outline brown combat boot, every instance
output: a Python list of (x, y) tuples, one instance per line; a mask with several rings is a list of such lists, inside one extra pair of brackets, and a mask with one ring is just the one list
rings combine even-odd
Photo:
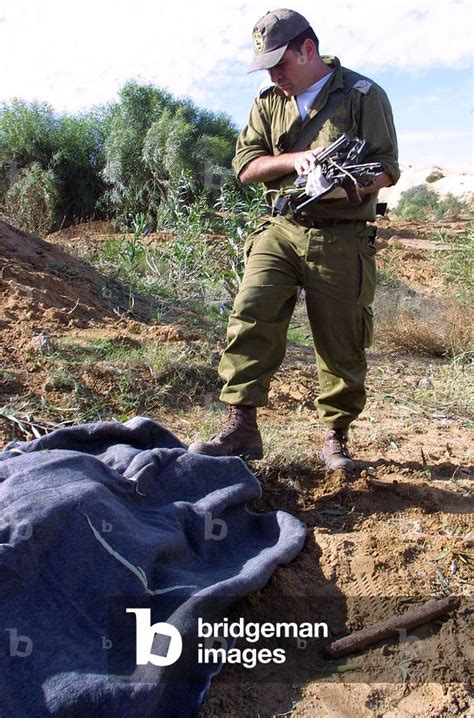
[(338, 428), (333, 429), (329, 429), (326, 433), (324, 442), (320, 457), (324, 462), (327, 469), (332, 470), (336, 470), (341, 469), (351, 473), (354, 471), (354, 463), (347, 448), (347, 441), (348, 437), (346, 429)]
[(261, 459), (263, 455), (262, 439), (256, 421), (257, 409), (253, 406), (230, 406), (227, 420), (221, 432), (214, 436), (208, 442), (195, 442), (190, 445), (188, 451), (213, 456), (238, 456), (244, 459)]

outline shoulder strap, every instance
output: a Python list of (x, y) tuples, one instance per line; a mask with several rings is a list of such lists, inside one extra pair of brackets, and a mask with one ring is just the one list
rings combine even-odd
[[(367, 79), (355, 72), (351, 72), (344, 78), (343, 87), (333, 92), (330, 96), (325, 106), (312, 118), (303, 127), (293, 144), (284, 149), (285, 152), (296, 152), (306, 149), (319, 131), (345, 97), (353, 90), (362, 79)], [(366, 88), (365, 93), (369, 89), (370, 85)]]

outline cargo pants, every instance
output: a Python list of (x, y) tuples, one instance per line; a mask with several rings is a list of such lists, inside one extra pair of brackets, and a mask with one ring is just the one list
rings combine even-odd
[(328, 428), (346, 428), (361, 412), (366, 402), (365, 381), (367, 367), (365, 350), (373, 340), (373, 314), (370, 306), (374, 298), (376, 278), (374, 237), (376, 229), (362, 221), (328, 223), (318, 229), (283, 217), (267, 219), (247, 240), (244, 249), (246, 264), (243, 279), (228, 323), (227, 344), (219, 366), (219, 375), (225, 382), (220, 399), (227, 404), (261, 406), (266, 403), (271, 379), (283, 361), (289, 324), (297, 300), (299, 288), (305, 288), (306, 305), (314, 342), (320, 389), (317, 405), (320, 421)]

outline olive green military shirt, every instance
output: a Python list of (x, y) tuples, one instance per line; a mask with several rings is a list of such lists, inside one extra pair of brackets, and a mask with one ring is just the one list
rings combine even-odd
[[(253, 104), (248, 123), (238, 137), (233, 167), (237, 176), (250, 161), (260, 156), (279, 155), (283, 144), (291, 149), (302, 127), (326, 105), (331, 93), (343, 87), (344, 79), (351, 71), (342, 67), (337, 57), (321, 57), (334, 71), (316, 98), (305, 120), (301, 119), (295, 97), (287, 98), (281, 90), (274, 86), (263, 91)], [(374, 82), (363, 76), (342, 100), (314, 138), (308, 148), (327, 147), (345, 132), (369, 142), (369, 151), (363, 162), (380, 162), (383, 168), (392, 178), (394, 185), (400, 176), (396, 135), (391, 107), (385, 91)], [(354, 208), (345, 198), (317, 200), (308, 206), (307, 214), (317, 218), (348, 219), (374, 221), (377, 193), (365, 196), (360, 206)], [(268, 190), (279, 190), (293, 185), (296, 172), (265, 184)], [(271, 201), (276, 197), (277, 191), (268, 195)]]

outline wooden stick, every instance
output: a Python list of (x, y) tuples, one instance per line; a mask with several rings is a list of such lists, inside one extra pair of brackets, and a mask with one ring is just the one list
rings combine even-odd
[(461, 600), (456, 595), (439, 599), (431, 599), (425, 603), (409, 609), (404, 614), (386, 619), (353, 633), (330, 644), (327, 650), (331, 658), (338, 658), (362, 650), (368, 646), (395, 635), (402, 629), (408, 630), (433, 620), (451, 611), (459, 606)]

